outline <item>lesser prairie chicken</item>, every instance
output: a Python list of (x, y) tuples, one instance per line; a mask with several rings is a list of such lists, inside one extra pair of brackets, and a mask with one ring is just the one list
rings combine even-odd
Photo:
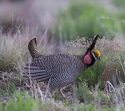
[(80, 55), (74, 55), (62, 54), (44, 55), (40, 55), (37, 50), (37, 43), (36, 38), (32, 39), (29, 43), (28, 48), (30, 53), (32, 57), (32, 61), (31, 63), (26, 65), (24, 72), (26, 75), (30, 75), (30, 76), (32, 80), (36, 80), (36, 82), (42, 82), (42, 81), (47, 83), (49, 80), (49, 85), (51, 89), (61, 88), (70, 84), (75, 81), (76, 78), (88, 68), (94, 64), (96, 60), (100, 58), (100, 53), (98, 50), (94, 50), (94, 47), (96, 43), (98, 36), (98, 34), (94, 39), (92, 43), (88, 48), (84, 54)]

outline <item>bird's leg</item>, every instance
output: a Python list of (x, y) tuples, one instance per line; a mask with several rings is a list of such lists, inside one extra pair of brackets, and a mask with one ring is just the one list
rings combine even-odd
[(66, 98), (65, 93), (64, 95), (63, 90), (67, 87), (64, 87), (60, 89), (60, 92), (63, 97)]
[(65, 93), (64, 95), (63, 90), (67, 88), (67, 87), (71, 85), (70, 83), (69, 85), (62, 87), (60, 90), (61, 95), (65, 98), (66, 98)]

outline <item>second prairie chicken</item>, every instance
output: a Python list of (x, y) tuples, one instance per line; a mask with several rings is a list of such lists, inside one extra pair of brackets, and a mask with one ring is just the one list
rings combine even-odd
[(26, 75), (30, 75), (30, 76), (32, 80), (36, 80), (36, 82), (42, 82), (48, 83), (49, 80), (49, 85), (51, 89), (61, 88), (70, 84), (75, 81), (76, 78), (88, 68), (94, 64), (97, 58), (98, 59), (99, 59), (101, 54), (100, 53), (98, 50), (94, 50), (94, 47), (96, 43), (98, 36), (99, 35), (97, 35), (90, 46), (88, 48), (84, 54), (80, 55), (74, 55), (62, 54), (44, 55), (40, 55), (37, 50), (37, 43), (36, 38), (35, 38), (30, 41), (28, 46), (29, 50), (30, 53), (32, 57), (32, 61), (31, 63), (26, 65), (24, 72)]

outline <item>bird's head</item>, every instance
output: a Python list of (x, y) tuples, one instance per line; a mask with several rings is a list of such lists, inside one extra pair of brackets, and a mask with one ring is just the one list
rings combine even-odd
[(101, 52), (98, 50), (94, 50), (93, 49), (92, 54), (95, 59), (99, 59), (100, 61)]
[(83, 62), (88, 66), (92, 66), (95, 62), (96, 60), (100, 60), (100, 58), (101, 54), (99, 50), (93, 50), (91, 51), (87, 51), (89, 52), (85, 54), (87, 55), (84, 56)]

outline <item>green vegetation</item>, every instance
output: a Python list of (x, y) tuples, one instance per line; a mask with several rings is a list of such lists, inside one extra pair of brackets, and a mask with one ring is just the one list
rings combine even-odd
[[(95, 87), (95, 85), (96, 85), (100, 82), (101, 82), (100, 87), (101, 88), (105, 87), (104, 86), (103, 76), (106, 75), (111, 75), (109, 79), (110, 81), (113, 76), (117, 76), (116, 74), (118, 73), (120, 75), (117, 75), (121, 78), (118, 78), (122, 81), (125, 81), (124, 78), (125, 77), (124, 74), (124, 67), (122, 62), (121, 64), (121, 61), (124, 62), (121, 60), (119, 60), (119, 58), (114, 56), (115, 57), (111, 57), (107, 56), (107, 57), (101, 59), (101, 61), (97, 61), (94, 66), (91, 67), (82, 74), (81, 74), (77, 80), (77, 82), (81, 83), (80, 82), (82, 81), (80, 80), (85, 81), (87, 82), (89, 87), (93, 87), (91, 86)], [(106, 64), (110, 64), (112, 66), (107, 67), (109, 66), (106, 67)], [(122, 59), (124, 58), (122, 57), (120, 58)], [(117, 81), (117, 77), (116, 78)]]
[[(101, 37), (107, 33), (108, 32), (110, 33), (109, 29), (108, 30), (105, 26), (106, 30), (102, 30), (104, 29), (99, 27), (101, 22), (100, 21), (105, 18), (108, 17), (110, 18), (112, 15), (103, 7), (95, 1), (81, 0), (78, 1), (73, 1), (67, 10), (63, 11), (59, 14), (59, 21), (56, 27), (56, 33), (58, 38), (58, 35), (61, 39), (66, 40), (70, 40), (75, 38), (79, 36), (81, 37), (83, 36), (88, 38), (85, 39), (89, 39), (91, 38), (98, 33), (100, 36)], [(112, 25), (110, 26), (113, 27)], [(110, 23), (109, 21), (108, 23)]]
[(124, 5), (125, 7), (125, 1), (123, 0), (112, 0), (113, 4), (117, 7), (121, 9), (121, 8), (125, 8)]
[(17, 92), (19, 91), (15, 92), (12, 96), (8, 101), (7, 103), (4, 103), (6, 104), (1, 103), (1, 107), (0, 107), (2, 110), (3, 111), (48, 111), (52, 110), (59, 111), (63, 111), (64, 108), (64, 110), (67, 108), (63, 107), (63, 109), (60, 105), (60, 107), (55, 103), (51, 100), (52, 101), (43, 101), (42, 103), (42, 101), (38, 99), (34, 99), (28, 94), (29, 93), (25, 91), (21, 92)]
[(106, 63), (108, 59), (106, 58), (105, 58), (100, 61), (102, 62), (98, 61), (94, 66), (91, 67), (82, 74), (80, 76), (78, 79), (79, 83), (82, 79), (82, 81), (86, 81), (88, 83), (89, 87), (91, 86), (95, 86), (100, 80), (102, 78), (102, 74), (104, 70)]
[(94, 37), (92, 36), (95, 35), (99, 34), (101, 39), (104, 36), (109, 39), (111, 39), (118, 35), (119, 34), (125, 34), (124, 28), (125, 30), (124, 15), (125, 15), (122, 11), (122, 13), (118, 13), (110, 11), (109, 11), (103, 6), (94, 0), (95, 1), (85, 0), (78, 0), (80, 1), (74, 0), (71, 4), (68, 9), (64, 10), (61, 13), (60, 11), (57, 24), (55, 27), (55, 36), (60, 39), (64, 41), (67, 40), (75, 39), (75, 38), (84, 36), (88, 40)]
[(20, 111), (24, 110), (25, 111), (34, 111), (32, 110), (36, 107), (34, 106), (37, 106), (38, 102), (37, 104), (37, 101), (33, 100), (28, 94), (24, 92), (24, 93), (15, 92), (12, 96), (7, 103), (8, 104), (3, 105), (5, 104), (2, 104), (1, 108), (2, 106), (2, 111), (14, 111), (15, 110)]

